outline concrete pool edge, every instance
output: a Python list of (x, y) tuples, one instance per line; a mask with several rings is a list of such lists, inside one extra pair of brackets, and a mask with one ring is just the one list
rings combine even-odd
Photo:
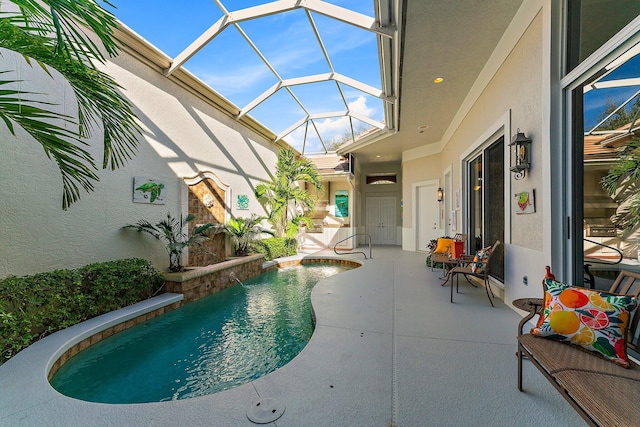
[(62, 332), (72, 328), (78, 329), (78, 334), (70, 338), (52, 355), (47, 367), (47, 379), (50, 380), (60, 367), (76, 354), (95, 344), (103, 339), (157, 316), (161, 315), (180, 306), (184, 298), (183, 294), (169, 293), (164, 293), (139, 302), (85, 321), (64, 330), (57, 332)]
[[(203, 399), (225, 402), (231, 395), (251, 395), (246, 404), (258, 397), (251, 382), (225, 391), (201, 397), (176, 401), (135, 404), (100, 404), (78, 400), (61, 394), (51, 386), (48, 380), (52, 369), (73, 346), (103, 331), (162, 307), (181, 302), (184, 297), (180, 294), (163, 294), (133, 305), (86, 321), (55, 333), (33, 344), (19, 353), (0, 367), (0, 389), (7, 392), (0, 401), (0, 425), (5, 421), (18, 417), (40, 422), (49, 419), (31, 413), (33, 409), (43, 407), (54, 402), (59, 409), (66, 408), (71, 411), (81, 411), (100, 406), (113, 408), (116, 416), (123, 410), (131, 415), (136, 414), (142, 417), (154, 408), (169, 406), (175, 410), (175, 405), (182, 407), (200, 406)], [(276, 260), (264, 264), (277, 267), (312, 262), (332, 262), (349, 264), (354, 266), (363, 266), (360, 261), (345, 257), (324, 256), (301, 254)], [(222, 412), (228, 411), (229, 407), (223, 405)], [(313, 304), (313, 312), (319, 308)]]

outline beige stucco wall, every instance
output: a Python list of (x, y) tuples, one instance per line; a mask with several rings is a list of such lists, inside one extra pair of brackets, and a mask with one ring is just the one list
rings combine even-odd
[[(106, 71), (121, 85), (139, 117), (144, 133), (140, 138), (137, 156), (116, 172), (99, 170), (100, 182), (96, 184), (94, 193), (81, 193), (81, 200), (66, 211), (61, 210), (62, 184), (56, 164), (47, 158), (40, 145), (20, 130), (15, 138), (4, 125), (0, 125), (0, 137), (3, 143), (0, 159), (0, 201), (2, 208), (0, 219), (0, 276), (29, 274), (53, 269), (76, 267), (89, 263), (136, 256), (149, 259), (161, 268), (168, 267), (168, 258), (161, 243), (134, 232), (120, 230), (122, 226), (144, 218), (155, 223), (169, 211), (178, 216), (184, 208), (183, 177), (192, 177), (203, 170), (212, 172), (231, 189), (231, 214), (238, 216), (249, 216), (251, 212), (264, 213), (252, 194), (256, 184), (267, 179), (276, 162), (276, 147), (190, 93), (165, 79), (161, 74), (123, 52), (106, 67)], [(23, 80), (22, 89), (43, 93), (48, 101), (58, 104), (61, 111), (75, 116), (75, 101), (70, 88), (59, 76), (53, 79), (37, 68), (31, 68), (19, 57), (3, 50), (0, 59), (0, 69), (17, 70), (16, 78)], [(135, 175), (164, 181), (166, 205), (146, 205), (132, 202), (132, 188)], [(89, 150), (99, 166), (102, 162), (102, 140), (97, 136), (90, 140)], [(250, 195), (250, 210), (236, 211), (236, 199), (239, 194)]]
[[(403, 174), (402, 188), (403, 204), (403, 220), (402, 224), (404, 228), (415, 228), (416, 222), (413, 217), (414, 202), (415, 202), (412, 192), (412, 186), (414, 183), (437, 179), (442, 180), (444, 171), (447, 166), (444, 162), (442, 152), (425, 157), (420, 158), (415, 160), (407, 161), (402, 164)], [(458, 188), (460, 184), (459, 173), (459, 164), (452, 172), (455, 176), (454, 187)], [(437, 222), (436, 218), (433, 222)]]
[[(549, 90), (549, 59), (544, 57), (550, 51), (546, 45), (549, 15), (543, 7), (530, 20), (525, 30), (485, 85), (458, 125), (447, 140), (441, 142), (443, 149), (427, 156), (418, 158), (407, 155), (403, 163), (404, 235), (411, 235), (416, 221), (411, 217), (413, 212), (411, 192), (413, 183), (434, 180), (444, 181), (445, 171), (450, 167), (453, 190), (462, 188), (462, 157), (471, 155), (474, 149), (489, 141), (494, 142), (502, 133), (505, 138), (505, 260), (504, 283), (495, 283), (493, 289), (507, 302), (517, 298), (539, 296), (539, 280), (544, 272), (544, 265), (550, 263), (550, 236), (543, 230), (548, 230), (551, 213), (547, 204), (551, 190), (550, 177), (550, 165), (542, 162), (548, 157), (550, 140), (547, 114), (550, 96), (544, 92)], [(532, 166), (523, 180), (515, 180), (509, 169), (508, 143), (518, 128), (532, 139)], [(515, 214), (513, 197), (516, 192), (533, 189), (536, 193), (536, 213), (521, 215)], [(466, 231), (465, 218), (458, 218), (458, 224)], [(463, 209), (457, 212), (459, 217), (465, 213)], [(524, 284), (525, 276), (530, 284)]]
[[(491, 133), (491, 127), (506, 115), (510, 115), (510, 129), (514, 135), (518, 128), (533, 140), (532, 149), (532, 166), (525, 179), (518, 181), (514, 180), (511, 173), (505, 170), (505, 192), (509, 194), (527, 189), (535, 189), (537, 194), (536, 213), (527, 215), (514, 215), (510, 198), (504, 214), (511, 217), (511, 232), (506, 232), (513, 244), (541, 251), (543, 246), (542, 229), (544, 209), (540, 195), (544, 191), (541, 160), (542, 146), (548, 139), (542, 134), (543, 106), (542, 69), (542, 17), (540, 13), (529, 27), (488, 85), (484, 89), (482, 93), (440, 153), (403, 162), (404, 227), (413, 227), (411, 187), (413, 183), (427, 180), (438, 179), (442, 180), (445, 169), (451, 167), (453, 189), (461, 188), (461, 153), (469, 152), (475, 143), (483, 143), (482, 136)], [(505, 135), (506, 147), (512, 135)]]

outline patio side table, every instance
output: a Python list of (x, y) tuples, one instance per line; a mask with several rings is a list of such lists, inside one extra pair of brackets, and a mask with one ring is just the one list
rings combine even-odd
[(518, 336), (522, 335), (522, 330), (525, 324), (532, 318), (537, 314), (541, 314), (543, 309), (544, 304), (544, 300), (541, 298), (521, 298), (513, 301), (512, 304), (515, 307), (521, 310), (529, 312), (529, 314), (522, 319), (519, 323), (518, 328)]

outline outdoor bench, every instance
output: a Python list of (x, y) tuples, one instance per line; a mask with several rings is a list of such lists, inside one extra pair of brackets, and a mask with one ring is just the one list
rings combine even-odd
[[(526, 322), (542, 311), (542, 299), (515, 300), (513, 305), (527, 308), (530, 312), (520, 323), (518, 337), (518, 389), (522, 392), (522, 365), (525, 357), (531, 362), (572, 406), (590, 426), (640, 426), (640, 366), (637, 361), (630, 358), (630, 367), (626, 368), (576, 346), (550, 339), (537, 337), (529, 333), (523, 334), (522, 329)], [(609, 292), (619, 294), (636, 295), (640, 294), (640, 274), (622, 270)], [(640, 316), (638, 308), (631, 316), (627, 341), (627, 348), (635, 352), (637, 358), (639, 338), (638, 323)]]

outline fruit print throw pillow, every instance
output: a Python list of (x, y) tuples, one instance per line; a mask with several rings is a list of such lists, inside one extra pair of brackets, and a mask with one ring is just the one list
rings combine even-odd
[(544, 310), (540, 317), (536, 328), (532, 329), (531, 334), (557, 340), (580, 346), (590, 351), (595, 352), (609, 360), (624, 367), (629, 367), (629, 360), (626, 353), (626, 336), (630, 315), (637, 306), (637, 297), (630, 295), (619, 295), (572, 286), (549, 279), (545, 279), (542, 284), (545, 292), (544, 303)]

